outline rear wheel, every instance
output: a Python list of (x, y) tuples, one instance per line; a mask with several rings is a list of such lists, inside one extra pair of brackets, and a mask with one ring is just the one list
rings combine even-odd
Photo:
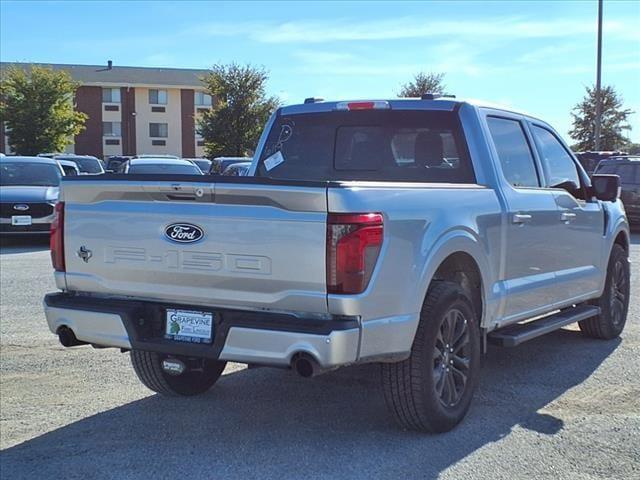
[(382, 364), (382, 379), (386, 403), (397, 421), (403, 428), (429, 432), (442, 432), (450, 430), (461, 421), (469, 408), (478, 379), (480, 364), (480, 342), (478, 320), (471, 301), (463, 289), (457, 284), (449, 282), (436, 282), (429, 290), (422, 309), (420, 321), (409, 358), (402, 362)]
[(624, 328), (629, 307), (630, 291), (630, 270), (627, 252), (619, 245), (615, 244), (612, 249), (609, 261), (604, 291), (602, 296), (590, 303), (600, 307), (601, 311), (599, 315), (580, 322), (579, 326), (582, 332), (589, 337), (603, 339), (611, 339), (619, 336)]
[(179, 374), (169, 373), (163, 369), (163, 361), (170, 357), (166, 355), (152, 352), (133, 350), (131, 354), (132, 365), (140, 381), (148, 388), (158, 393), (168, 396), (191, 396), (204, 393), (212, 387), (221, 375), (226, 365), (226, 362), (207, 359), (178, 359), (187, 367), (185, 371)]

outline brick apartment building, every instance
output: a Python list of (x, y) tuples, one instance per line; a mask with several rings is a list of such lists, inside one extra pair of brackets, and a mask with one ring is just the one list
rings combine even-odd
[[(67, 71), (73, 79), (81, 84), (77, 91), (75, 101), (76, 109), (88, 115), (84, 131), (75, 137), (74, 143), (67, 148), (67, 152), (97, 156), (103, 158), (111, 155), (168, 154), (189, 158), (203, 156), (203, 142), (196, 132), (196, 116), (212, 106), (211, 96), (205, 94), (201, 79), (207, 70), (163, 68), (129, 67), (113, 66), (110, 61), (107, 66), (54, 64), (4, 63), (0, 65), (2, 70), (11, 65), (29, 69), (33, 64)], [(0, 152), (10, 153), (4, 126), (0, 121)]]

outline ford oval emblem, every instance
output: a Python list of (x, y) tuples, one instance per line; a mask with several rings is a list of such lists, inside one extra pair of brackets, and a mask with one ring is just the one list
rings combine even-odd
[(30, 209), (29, 205), (23, 204), (17, 204), (13, 206), (13, 209), (19, 211), (25, 211)]
[(175, 223), (168, 225), (165, 229), (165, 236), (171, 241), (179, 243), (192, 243), (201, 239), (204, 235), (203, 229), (195, 225), (186, 223)]

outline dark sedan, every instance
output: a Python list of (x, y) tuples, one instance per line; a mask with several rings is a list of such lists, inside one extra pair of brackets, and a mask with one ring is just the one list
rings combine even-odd
[(49, 234), (50, 226), (54, 216), (54, 207), (58, 197), (60, 180), (64, 174), (62, 168), (55, 160), (35, 157), (2, 157), (0, 161), (0, 234)]

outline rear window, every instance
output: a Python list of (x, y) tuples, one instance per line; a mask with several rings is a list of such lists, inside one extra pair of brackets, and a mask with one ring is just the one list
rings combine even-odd
[(602, 174), (616, 174), (620, 176), (621, 183), (626, 184), (640, 184), (640, 165), (630, 163), (626, 164), (601, 164), (595, 173)]
[(132, 174), (173, 174), (196, 175), (201, 175), (202, 173), (199, 168), (194, 165), (163, 164), (162, 164), (131, 164), (127, 173)]
[(419, 111), (368, 110), (364, 111), (329, 112), (278, 116), (269, 134), (258, 165), (257, 175), (277, 179), (325, 181), (337, 180), (468, 183), (476, 183), (457, 115), (453, 112)]

